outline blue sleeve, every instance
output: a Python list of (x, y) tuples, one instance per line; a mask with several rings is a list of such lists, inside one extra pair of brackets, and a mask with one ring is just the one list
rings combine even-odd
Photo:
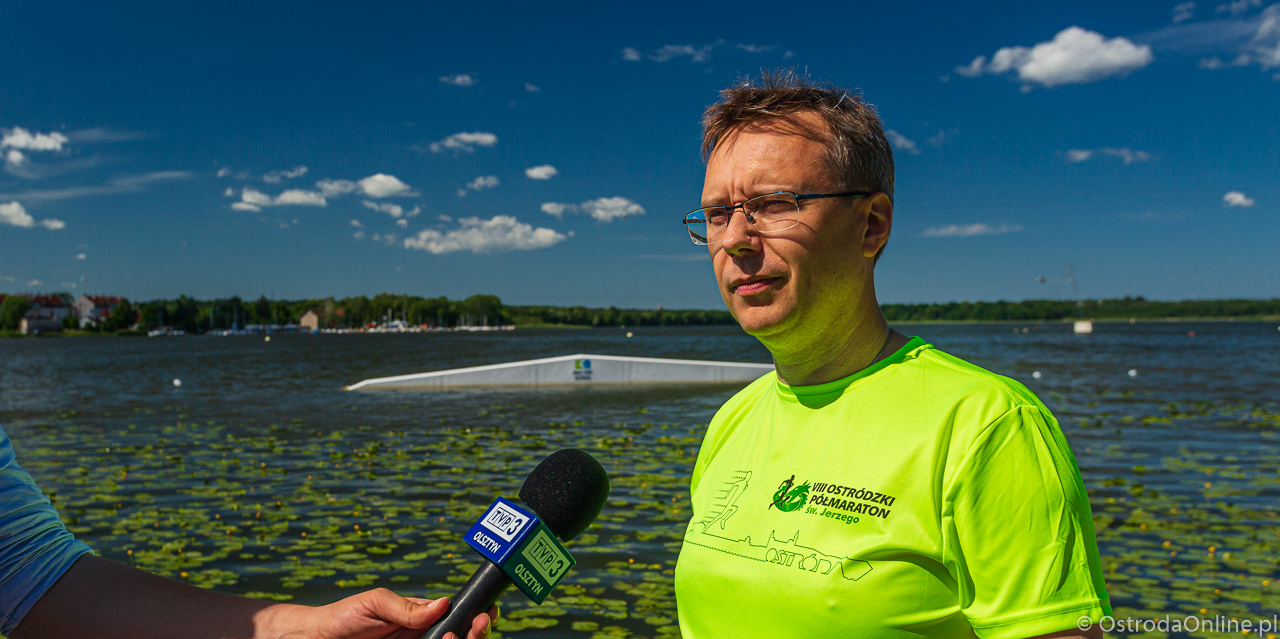
[(88, 546), (74, 538), (61, 522), (56, 511), (28, 473), (18, 465), (8, 434), (0, 426), (0, 634), (9, 636), (34, 605), (57, 581), (82, 554), (92, 552)]

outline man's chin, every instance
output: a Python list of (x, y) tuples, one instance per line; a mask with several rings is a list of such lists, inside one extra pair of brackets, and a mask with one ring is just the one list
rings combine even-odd
[(759, 338), (768, 336), (782, 329), (787, 314), (775, 305), (767, 306), (750, 306), (737, 308), (734, 314), (736, 319), (741, 327), (746, 333)]

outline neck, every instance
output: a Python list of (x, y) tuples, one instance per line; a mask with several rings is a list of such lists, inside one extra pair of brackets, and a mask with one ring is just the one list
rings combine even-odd
[[(772, 353), (779, 380), (788, 385), (807, 386), (833, 381), (853, 374), (869, 366), (885, 346), (889, 328), (872, 293), (860, 308), (851, 309), (846, 321), (829, 323), (812, 331), (802, 330), (787, 330), (785, 339), (773, 339), (761, 336), (761, 340)], [(901, 342), (901, 336), (894, 334), (899, 339), (891, 339), (884, 353), (892, 352), (895, 342)]]

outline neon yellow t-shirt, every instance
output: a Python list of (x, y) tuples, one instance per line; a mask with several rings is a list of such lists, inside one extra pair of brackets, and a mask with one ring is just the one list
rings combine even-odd
[(1112, 612), (1104, 585), (1088, 499), (1073, 456), (1054, 417), (1024, 386), (941, 352), (917, 337), (886, 359), (850, 377), (817, 386), (789, 387), (768, 373), (729, 400), (710, 423), (691, 479), (693, 513), (675, 571), (675, 587), (683, 639), (741, 639), (759, 637), (980, 637), (984, 639), (1020, 639), (1076, 627), (1081, 616), (1095, 621)]

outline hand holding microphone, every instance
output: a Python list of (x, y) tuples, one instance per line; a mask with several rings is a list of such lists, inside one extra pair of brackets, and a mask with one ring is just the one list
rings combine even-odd
[(450, 631), (460, 638), (466, 636), (474, 618), (489, 609), (514, 581), (525, 595), (540, 604), (576, 562), (561, 543), (576, 537), (592, 523), (603, 507), (610, 491), (608, 476), (602, 466), (588, 453), (574, 449), (563, 449), (547, 457), (530, 473), (518, 494), (528, 510), (499, 497), (468, 531), (466, 541), (485, 557), (484, 562), (452, 600), (448, 614), (424, 634), (420, 639), (443, 639)]

